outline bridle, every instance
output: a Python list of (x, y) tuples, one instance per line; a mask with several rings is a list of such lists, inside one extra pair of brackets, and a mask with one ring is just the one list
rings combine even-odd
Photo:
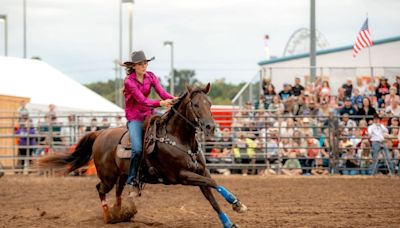
[(198, 115), (196, 115), (196, 113), (193, 109), (191, 100), (190, 100), (185, 104), (184, 105), (188, 108), (185, 110), (189, 110), (190, 114), (194, 117), (194, 123), (186, 117), (183, 115), (177, 110), (173, 107), (171, 107), (172, 112), (173, 111), (186, 122), (196, 130), (200, 129), (203, 130), (200, 122), (199, 119)]

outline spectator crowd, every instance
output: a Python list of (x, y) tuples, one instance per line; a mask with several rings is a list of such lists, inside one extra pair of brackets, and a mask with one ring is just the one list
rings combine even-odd
[[(267, 78), (262, 81), (263, 92), (255, 102), (248, 101), (242, 109), (233, 113), (232, 127), (226, 127), (218, 131), (215, 138), (207, 139), (206, 144), (207, 160), (215, 166), (214, 172), (227, 174), (235, 172), (245, 175), (258, 173), (262, 175), (273, 174), (296, 175), (325, 175), (329, 173), (338, 173), (344, 175), (370, 175), (378, 173), (398, 173), (399, 142), (400, 90), (400, 74), (393, 83), (384, 77), (376, 78), (380, 81), (376, 83), (374, 78), (366, 81), (361, 78), (347, 78), (344, 84), (334, 93), (331, 88), (329, 82), (318, 78), (315, 82), (308, 85), (302, 85), (300, 78), (296, 77), (293, 85), (285, 83), (280, 91), (276, 89), (275, 85)], [(235, 168), (228, 169), (217, 165), (226, 162), (236, 164)]]

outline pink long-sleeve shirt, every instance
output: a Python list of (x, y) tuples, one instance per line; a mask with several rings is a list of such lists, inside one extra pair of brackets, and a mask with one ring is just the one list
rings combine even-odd
[(167, 99), (171, 99), (174, 97), (164, 90), (156, 76), (151, 72), (147, 71), (144, 75), (143, 83), (139, 82), (136, 78), (136, 74), (134, 73), (130, 74), (124, 83), (125, 89), (124, 93), (125, 99), (125, 111), (126, 117), (128, 121), (143, 121), (152, 114), (155, 108), (160, 107), (160, 101), (148, 99), (152, 86), (157, 93), (163, 100)]

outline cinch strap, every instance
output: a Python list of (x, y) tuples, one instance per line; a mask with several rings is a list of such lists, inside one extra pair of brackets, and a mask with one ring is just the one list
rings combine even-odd
[(219, 185), (220, 186), (216, 186), (218, 187), (216, 188), (219, 193), (231, 204), (236, 203), (237, 201), (236, 197), (225, 188), (223, 186)]

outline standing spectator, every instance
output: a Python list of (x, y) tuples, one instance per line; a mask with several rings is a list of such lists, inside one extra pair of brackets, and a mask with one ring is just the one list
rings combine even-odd
[(290, 85), (288, 83), (284, 83), (284, 85), (282, 86), (284, 86), (282, 91), (280, 92), (279, 93), (280, 99), (281, 97), (282, 102), (284, 102), (292, 96), (292, 91), (290, 89)]
[(78, 139), (78, 128), (76, 120), (75, 115), (69, 115), (68, 117), (68, 121), (66, 125), (62, 126), (61, 130), (62, 140), (63, 144), (69, 147), (76, 143)]
[(56, 107), (54, 104), (50, 104), (48, 107), (48, 113), (47, 111), (46, 116), (50, 117), (49, 118), (53, 120), (57, 118)]
[(110, 126), (110, 122), (109, 122), (107, 117), (103, 117), (101, 124), (102, 125), (98, 128), (101, 130), (104, 129), (108, 129)]
[(18, 109), (19, 119), (19, 124), (23, 124), (29, 117), (29, 111), (26, 107), (26, 102), (24, 101), (23, 100), (20, 104), (20, 108)]
[(271, 79), (269, 79), (265, 77), (264, 76), (262, 83), (262, 88), (265, 96), (268, 90), (268, 87), (273, 84), (271, 84)]
[(357, 111), (362, 108), (363, 104), (363, 96), (359, 94), (359, 90), (358, 88), (354, 88), (353, 91), (353, 97), (351, 99), (353, 105), (356, 110)]
[(264, 93), (265, 98), (265, 102), (267, 106), (268, 109), (269, 107), (269, 105), (273, 103), (273, 98), (277, 95), (275, 91), (275, 88), (273, 84), (270, 84), (267, 88), (267, 89)]
[(378, 104), (378, 108), (382, 108), (384, 105), (384, 100), (386, 95), (390, 93), (389, 89), (389, 85), (386, 78), (382, 77), (378, 86), (376, 89), (376, 95)]
[(389, 107), (392, 101), (397, 101), (397, 103), (400, 103), (400, 97), (398, 94), (397, 96), (397, 91), (396, 87), (391, 87), (389, 91), (391, 93), (386, 95), (385, 96), (385, 107)]
[(17, 131), (16, 134), (18, 137), (18, 157), (19, 155), (18, 164), (18, 168), (22, 170), (28, 167), (31, 162), (30, 158), (35, 150), (34, 146), (37, 144), (36, 131), (33, 125), (32, 126), (32, 121), (31, 119), (27, 119), (20, 127)]
[(297, 97), (298, 96), (300, 96), (305, 89), (300, 83), (301, 83), (301, 79), (298, 77), (296, 77), (295, 80), (295, 84), (292, 88), (292, 91), (293, 95)]
[(109, 126), (114, 127), (122, 127), (126, 125), (123, 121), (122, 118), (122, 116), (121, 115), (117, 115), (115, 118), (115, 123), (111, 123), (111, 125)]
[(346, 83), (342, 85), (343, 90), (344, 88), (345, 97), (349, 97), (349, 99), (352, 95), (353, 87), (352, 80), (351, 78), (347, 78)]
[(363, 100), (362, 104), (363, 104), (362, 108), (358, 110), (357, 115), (360, 116), (366, 116), (364, 117), (360, 117), (360, 119), (364, 119), (368, 122), (366, 123), (372, 124), (372, 120), (373, 120), (372, 116), (376, 114), (376, 112), (375, 108), (373, 108), (369, 99), (370, 98), (364, 97)]
[(341, 109), (340, 109), (339, 113), (340, 115), (349, 114), (351, 116), (356, 115), (356, 113), (357, 113), (352, 104), (351, 99), (350, 97), (346, 97), (344, 105), (345, 106)]
[(373, 163), (371, 172), (373, 175), (376, 174), (378, 162), (378, 155), (382, 148), (386, 156), (389, 160), (389, 167), (392, 171), (392, 163), (390, 159), (390, 153), (385, 143), (384, 142), (385, 138), (388, 134), (388, 130), (384, 125), (380, 123), (380, 119), (378, 115), (376, 113), (373, 120), (373, 124), (368, 127), (368, 134), (370, 137), (371, 142), (372, 140), (372, 151)]
[(86, 132), (93, 132), (99, 130), (100, 130), (98, 126), (97, 119), (98, 118), (93, 117), (91, 120), (90, 126), (87, 126), (86, 128)]

